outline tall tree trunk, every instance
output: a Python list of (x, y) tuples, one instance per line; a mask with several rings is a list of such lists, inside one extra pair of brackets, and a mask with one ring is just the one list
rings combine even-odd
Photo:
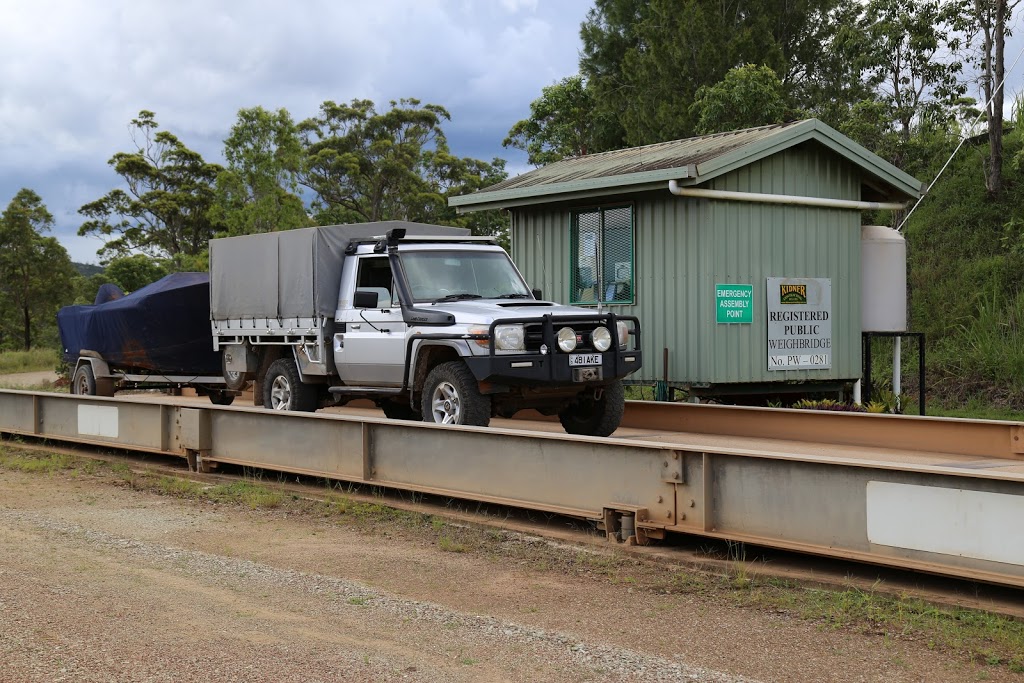
[(24, 335), (23, 339), (24, 343), (24, 350), (28, 352), (31, 348), (31, 330), (30, 326), (31, 322), (30, 311), (28, 305), (23, 305), (22, 309), (23, 315)]
[[(1003, 191), (1003, 124), (1004, 88), (1002, 83), (1004, 76), (1004, 49), (1007, 17), (1011, 8), (1008, 0), (975, 0), (976, 18), (983, 37), (982, 55), (983, 69), (982, 79), (988, 122), (989, 155), (985, 170), (985, 178), (987, 193), (992, 197), (998, 197)], [(1019, 0), (1013, 0), (1015, 6)]]
[(994, 62), (992, 70), (992, 81), (995, 92), (990, 112), (989, 133), (990, 154), (988, 174), (986, 186), (990, 195), (997, 197), (1002, 193), (1003, 187), (1002, 167), (1003, 163), (1003, 125), (1004, 89), (1003, 85), (1004, 73), (1004, 56), (1005, 26), (1007, 10), (1007, 0), (996, 0), (993, 35), (994, 45)]

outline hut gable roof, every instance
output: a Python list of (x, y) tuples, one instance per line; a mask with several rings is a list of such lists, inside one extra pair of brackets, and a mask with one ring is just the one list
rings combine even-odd
[(808, 119), (654, 144), (565, 159), (533, 170), (471, 194), (450, 198), (449, 204), (462, 210), (477, 210), (509, 207), (664, 188), (669, 180), (676, 180), (681, 185), (696, 185), (794, 146), (814, 140), (858, 166), (896, 200), (920, 197), (922, 186), (920, 182), (817, 119)]

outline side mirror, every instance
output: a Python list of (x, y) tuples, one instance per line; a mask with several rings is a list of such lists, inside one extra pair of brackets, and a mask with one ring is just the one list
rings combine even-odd
[(378, 304), (378, 293), (374, 291), (360, 290), (356, 290), (353, 297), (353, 306), (356, 308), (360, 308), (364, 309), (369, 308), (377, 308)]
[(531, 290), (532, 294), (535, 299), (539, 300), (543, 299), (542, 292), (539, 288), (535, 288)]

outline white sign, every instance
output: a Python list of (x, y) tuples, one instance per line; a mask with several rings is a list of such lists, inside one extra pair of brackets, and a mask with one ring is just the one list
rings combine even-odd
[(832, 352), (831, 315), (831, 280), (826, 278), (771, 278), (767, 279), (767, 370), (820, 369), (831, 369)]

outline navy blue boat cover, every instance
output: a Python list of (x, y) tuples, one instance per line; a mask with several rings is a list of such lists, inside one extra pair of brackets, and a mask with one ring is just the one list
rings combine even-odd
[(130, 294), (95, 305), (66, 306), (56, 314), (65, 360), (73, 365), (83, 349), (97, 352), (113, 368), (124, 370), (144, 370), (161, 374), (190, 375), (221, 375), (220, 355), (213, 351), (210, 317), (210, 298), (209, 277), (207, 273), (175, 273)]

